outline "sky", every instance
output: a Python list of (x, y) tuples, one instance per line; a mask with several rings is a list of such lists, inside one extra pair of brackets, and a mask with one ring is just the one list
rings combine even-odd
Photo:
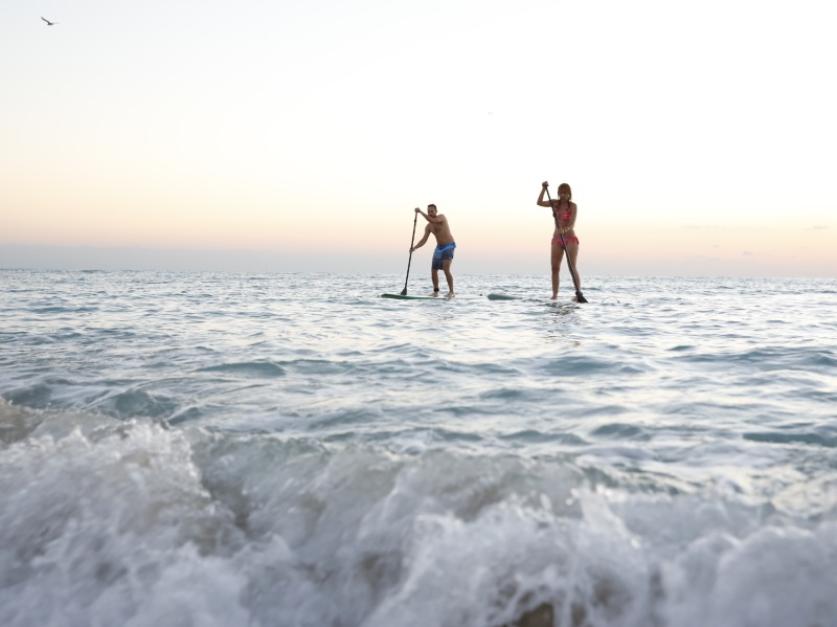
[[(519, 3), (493, 0), (191, 1), (5, 0), (0, 12), (0, 267), (110, 267), (274, 271), (403, 271), (416, 208), (434, 202), (448, 218), (458, 246), (454, 268), (466, 272), (547, 272), (553, 219), (535, 203), (542, 181), (571, 183), (578, 209), (579, 269), (586, 274), (837, 276), (837, 195), (832, 181), (837, 165), (837, 90), (833, 85), (837, 7), (828, 1), (529, 0)], [(429, 263), (430, 247), (415, 252), (415, 263)]]

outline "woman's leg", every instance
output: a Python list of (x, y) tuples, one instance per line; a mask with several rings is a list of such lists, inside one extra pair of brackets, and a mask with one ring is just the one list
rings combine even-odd
[(559, 278), (561, 262), (563, 258), (564, 251), (560, 244), (553, 242), (551, 245), (551, 270), (552, 292), (552, 300), (557, 299), (557, 296), (559, 288)]
[(567, 248), (567, 253), (568, 259), (571, 263), (571, 267), (575, 280), (576, 289), (581, 290), (581, 282), (577, 264), (578, 252), (579, 246), (575, 243), (568, 243)]

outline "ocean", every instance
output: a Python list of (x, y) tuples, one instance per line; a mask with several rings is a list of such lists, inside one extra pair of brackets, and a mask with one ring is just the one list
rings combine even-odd
[[(11, 626), (292, 626), (831, 627), (837, 626), (837, 279), (585, 278), (586, 305), (573, 304), (566, 275), (558, 302), (549, 302), (549, 276), (457, 276), (457, 298), (403, 301), (378, 298), (382, 292), (401, 292), (403, 275), (44, 272), (4, 270), (0, 280), (0, 625)], [(423, 275), (411, 279), (410, 294), (427, 294), (430, 281)], [(517, 297), (493, 302), (489, 292)]]

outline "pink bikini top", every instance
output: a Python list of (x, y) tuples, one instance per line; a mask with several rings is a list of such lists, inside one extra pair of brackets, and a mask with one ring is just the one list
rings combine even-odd
[(567, 224), (571, 219), (572, 215), (571, 209), (567, 209), (561, 212), (556, 211), (558, 210), (553, 209), (553, 214), (556, 224), (560, 229), (561, 223)]

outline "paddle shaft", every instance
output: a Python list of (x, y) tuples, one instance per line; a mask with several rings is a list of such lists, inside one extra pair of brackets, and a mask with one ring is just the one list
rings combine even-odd
[[(580, 290), (576, 276), (575, 270), (566, 245), (563, 234), (559, 228), (558, 230), (559, 236), (563, 247), (572, 279), (574, 284), (577, 301), (583, 303), (587, 302)], [(544, 187), (551, 207), (552, 207), (552, 200), (549, 192), (548, 187)]]
[(409, 256), (404, 288), (401, 293), (402, 297), (407, 294), (407, 286), (409, 275), (414, 242), (415, 233), (416, 229), (418, 213), (416, 212), (415, 214), (413, 227), (412, 232)]

